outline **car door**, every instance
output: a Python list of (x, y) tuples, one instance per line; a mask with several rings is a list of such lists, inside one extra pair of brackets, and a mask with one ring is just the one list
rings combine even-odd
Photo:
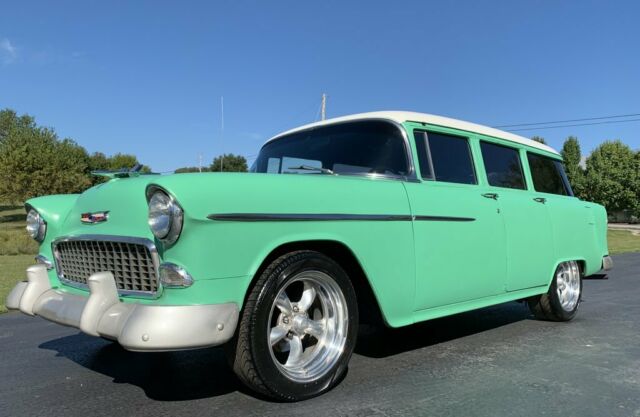
[(536, 195), (528, 190), (525, 178), (522, 161), (524, 150), (494, 141), (480, 140), (480, 147), (488, 185), (498, 202), (504, 223), (506, 236), (507, 271), (505, 285), (506, 291), (513, 291), (545, 285), (550, 282), (550, 265), (553, 261), (554, 250), (550, 217), (545, 205), (538, 200)]
[(574, 197), (561, 160), (538, 153), (527, 151), (527, 160), (532, 184), (536, 194), (536, 199), (539, 203), (544, 204), (550, 216), (555, 250), (555, 263), (549, 267), (554, 268), (557, 262), (567, 260), (586, 260), (599, 264), (602, 256), (596, 240), (595, 221), (591, 204)]
[(405, 183), (413, 216), (416, 265), (416, 285), (415, 310), (422, 310), (503, 293), (506, 270), (504, 235), (504, 229), (498, 209), (498, 202), (493, 199), (482, 197), (483, 189), (478, 182), (468, 136), (446, 133), (442, 131), (417, 129), (413, 132), (418, 158), (421, 181)]

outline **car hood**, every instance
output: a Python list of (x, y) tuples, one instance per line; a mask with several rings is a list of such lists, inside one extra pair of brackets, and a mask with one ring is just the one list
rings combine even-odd
[[(145, 191), (147, 184), (158, 176), (141, 176), (133, 178), (112, 179), (109, 181), (91, 188), (79, 195), (60, 228), (58, 232), (60, 236), (70, 236), (84, 234), (103, 234), (146, 237), (153, 239), (147, 224), (147, 206)], [(89, 223), (81, 221), (83, 217), (91, 217), (99, 221), (102, 214), (106, 214), (106, 220)]]

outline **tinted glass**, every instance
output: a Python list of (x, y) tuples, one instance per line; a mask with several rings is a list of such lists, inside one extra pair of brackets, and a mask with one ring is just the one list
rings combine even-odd
[(467, 184), (476, 184), (476, 179), (470, 150), (467, 138), (446, 134), (431, 132), (426, 132), (426, 142), (425, 139), (425, 132), (416, 132), (416, 141), (419, 161), (423, 178), (428, 179), (433, 179), (437, 181)]
[(518, 150), (511, 148), (486, 142), (481, 142), (481, 150), (488, 181), (490, 185), (500, 187), (518, 189), (525, 189), (525, 184)]
[(295, 169), (299, 166), (328, 168), (338, 174), (382, 174), (394, 176), (407, 176), (409, 171), (404, 139), (398, 128), (390, 123), (377, 121), (362, 121), (322, 127), (290, 134), (274, 140), (264, 145), (259, 154), (255, 164), (255, 172), (265, 173), (270, 172), (306, 174), (317, 174), (321, 171)]
[(568, 186), (565, 183), (563, 174), (564, 170), (561, 162), (539, 155), (532, 153), (528, 153), (527, 156), (535, 190), (540, 192), (564, 195), (569, 195)]

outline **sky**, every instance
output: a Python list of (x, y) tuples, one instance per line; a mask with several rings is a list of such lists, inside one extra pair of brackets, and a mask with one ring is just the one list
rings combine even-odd
[[(158, 173), (184, 166), (198, 166), (200, 154), (205, 165), (222, 152), (240, 153), (253, 160), (263, 142), (277, 133), (318, 119), (322, 93), (327, 93), (327, 117), (377, 110), (408, 110), (442, 115), (493, 126), (640, 113), (640, 2), (634, 1), (298, 1), (249, 2), (245, 1), (133, 1), (23, 1), (4, 2), (0, 16), (0, 107), (35, 116), (37, 123), (54, 128), (60, 137), (70, 137), (91, 152), (132, 153)], [(636, 149), (640, 148), (640, 122), (631, 122), (516, 132), (525, 136), (542, 135), (551, 146), (559, 149), (567, 135), (577, 135), (586, 154), (604, 140), (619, 139)], [(224, 120), (220, 99), (224, 96)]]

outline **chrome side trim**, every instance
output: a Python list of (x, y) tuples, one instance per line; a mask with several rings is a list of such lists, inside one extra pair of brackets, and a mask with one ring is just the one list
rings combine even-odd
[(222, 214), (211, 214), (207, 216), (208, 219), (216, 221), (260, 222), (281, 221), (445, 221), (462, 222), (475, 221), (475, 218), (444, 216), (433, 216), (421, 215), (417, 216), (407, 215), (356, 214), (340, 214), (336, 213), (326, 214), (275, 213), (224, 213)]
[(145, 298), (160, 298), (163, 288), (159, 278), (159, 274), (160, 258), (155, 244), (150, 239), (129, 236), (107, 235), (86, 234), (84, 235), (66, 236), (57, 238), (52, 242), (52, 251), (54, 258), (57, 278), (65, 285), (84, 290), (89, 290), (88, 284), (84, 284), (65, 279), (64, 275), (60, 271), (60, 256), (56, 246), (61, 242), (74, 241), (109, 241), (145, 245), (150, 252), (156, 273), (155, 278), (158, 284), (158, 290), (155, 292), (127, 290), (118, 290), (118, 294), (125, 297), (127, 296)]
[(475, 221), (475, 218), (462, 217), (446, 216), (434, 216), (422, 215), (413, 216), (415, 221), (439, 221), (462, 222), (468, 222)]
[(367, 214), (300, 214), (294, 213), (282, 214), (260, 213), (226, 213), (224, 214), (211, 214), (207, 216), (208, 219), (219, 221), (236, 221), (253, 222), (276, 221), (409, 221), (413, 218), (409, 215), (389, 215)]

